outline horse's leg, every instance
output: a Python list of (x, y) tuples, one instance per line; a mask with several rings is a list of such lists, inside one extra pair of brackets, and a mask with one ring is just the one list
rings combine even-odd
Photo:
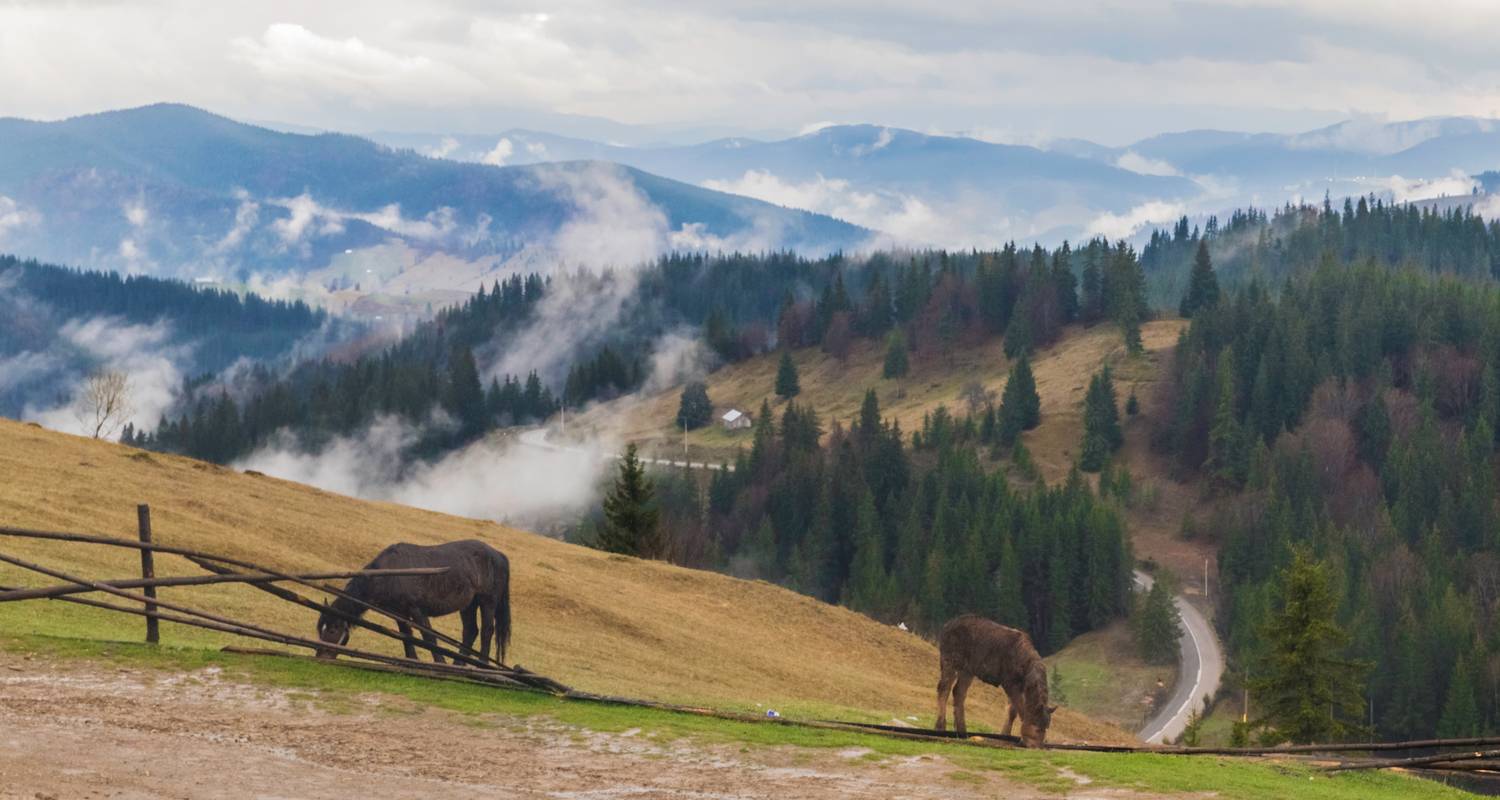
[(429, 651), (435, 663), (446, 663), (442, 655), (436, 650), (438, 643), (436, 636), (430, 631), (432, 624), (430, 618), (425, 614), (418, 612), (413, 617), (414, 622), (427, 629), (422, 632), (422, 639), (429, 647)]
[(462, 639), (462, 652), (467, 655), (474, 652), (474, 641), (478, 633), (477, 613), (478, 613), (479, 600), (477, 599), (460, 612), (463, 630)]
[(941, 673), (937, 688), (937, 699), (938, 705), (935, 729), (941, 731), (946, 730), (946, 711), (948, 696), (952, 690), (957, 676), (957, 669), (945, 662), (941, 664)]
[(412, 629), (405, 622), (398, 622), (398, 629), (403, 638), (402, 642), (406, 658), (412, 660), (417, 660), (417, 652), (411, 640), (413, 635)]
[(1007, 690), (1008, 710), (1006, 723), (1004, 731), (1004, 735), (1009, 736), (1012, 734), (1014, 723), (1018, 715), (1018, 707), (1016, 695)]
[(476, 600), (479, 605), (480, 629), (480, 651), (481, 659), (487, 661), (490, 653), (491, 643), (495, 636), (495, 610), (494, 603)]
[(955, 729), (960, 736), (966, 735), (965, 714), (965, 704), (967, 692), (974, 679), (974, 675), (969, 673), (962, 673), (958, 678), (953, 690), (953, 701)]

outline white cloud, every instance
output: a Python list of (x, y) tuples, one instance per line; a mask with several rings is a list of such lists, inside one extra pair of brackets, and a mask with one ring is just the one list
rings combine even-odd
[[(389, 501), (469, 517), (519, 522), (550, 512), (574, 509), (593, 501), (599, 476), (608, 465), (605, 446), (598, 442), (567, 450), (531, 447), (487, 438), (434, 462), (402, 468), (407, 461), (405, 451), (424, 430), (393, 418), (380, 418), (355, 436), (336, 439), (316, 453), (304, 452), (290, 435), (283, 433), (273, 443), (235, 463), (234, 467), (257, 471), (352, 496)], [(424, 427), (442, 427), (439, 419)]]
[(143, 197), (125, 204), (122, 210), (125, 217), (132, 227), (137, 228), (143, 228), (149, 220), (149, 212), (145, 206)]
[(736, 180), (708, 180), (703, 185), (707, 188), (751, 197), (775, 204), (827, 214), (880, 232), (890, 238), (880, 244), (954, 247), (991, 246), (1011, 238), (1033, 235), (1039, 231), (997, 210), (995, 197), (963, 195), (940, 200), (882, 188), (859, 188), (846, 179), (819, 177), (803, 182), (787, 181), (766, 170), (749, 170)]
[(513, 153), (513, 145), (509, 138), (501, 138), (492, 149), (485, 154), (481, 159), (482, 163), (498, 166), (504, 166)]
[(894, 135), (891, 129), (887, 127), (882, 127), (873, 141), (867, 145), (857, 145), (851, 150), (851, 154), (857, 157), (862, 157), (883, 149), (891, 143), (894, 139)]
[(0, 242), (4, 242), (7, 235), (12, 231), (22, 228), (39, 224), (41, 220), (41, 216), (38, 212), (22, 207), (14, 200), (8, 196), (0, 195)]
[(1178, 170), (1165, 160), (1148, 158), (1132, 151), (1127, 151), (1116, 160), (1116, 166), (1139, 174), (1161, 176), (1177, 176), (1181, 174)]
[[(183, 366), (190, 361), (192, 347), (171, 344), (171, 327), (163, 321), (148, 325), (126, 323), (117, 319), (101, 317), (68, 321), (60, 330), (61, 342), (86, 354), (90, 360), (104, 368), (123, 372), (128, 377), (130, 388), (129, 398), (135, 424), (154, 426), (161, 415), (171, 408), (183, 383)], [(59, 405), (47, 407), (30, 407), (23, 412), (23, 417), (55, 430), (77, 433), (84, 433), (78, 418), (75, 400), (71, 399)], [(84, 376), (75, 374), (65, 391), (70, 395), (77, 390)]]
[(1436, 0), (1424, 4), (1273, 0), (1080, 0), (1064, 4), (954, 2), (937, 7), (912, 1), (853, 6), (846, 0), (810, 0), (795, 7), (713, 2), (690, 5), (653, 0), (623, 6), (595, 0), (553, 4), (545, 15), (469, 0), (433, 0), (418, 6), (393, 0), (235, 3), (206, 14), (194, 4), (126, 0), (69, 4), (18, 0), (0, 5), (0, 106), (19, 115), (53, 117), (171, 98), (208, 106), (240, 117), (287, 120), (330, 129), (418, 128), (437, 109), (462, 118), (468, 130), (499, 130), (520, 111), (589, 116), (680, 128), (706, 122), (730, 128), (795, 130), (809, 120), (873, 121), (917, 129), (1002, 130), (1019, 119), (1051, 135), (1134, 138), (1168, 128), (1271, 126), (1279, 130), (1312, 127), (1360, 110), (1402, 117), (1500, 113), (1500, 73), (1489, 34), (1500, 27), (1500, 5), (1484, 0)]
[(347, 220), (359, 220), (399, 235), (426, 240), (437, 240), (454, 233), (458, 226), (452, 207), (441, 207), (416, 220), (402, 215), (399, 203), (392, 203), (371, 212), (355, 212), (336, 209), (321, 205), (307, 192), (293, 198), (277, 198), (266, 201), (289, 211), (288, 217), (275, 220), (271, 225), (287, 246), (299, 243), (306, 237), (334, 235), (344, 232)]
[(460, 143), (457, 139), (451, 136), (444, 136), (437, 145), (422, 149), (423, 154), (435, 158), (445, 158), (460, 148)]
[(265, 79), (275, 81), (292, 81), (341, 94), (351, 93), (377, 100), (414, 102), (424, 104), (471, 97), (483, 88), (483, 82), (459, 68), (425, 55), (407, 55), (366, 42), (359, 35), (336, 38), (321, 35), (299, 24), (278, 22), (268, 25), (259, 37), (239, 36), (231, 42), (231, 56), (247, 64)]
[(259, 204), (252, 199), (247, 191), (243, 189), (237, 189), (234, 194), (239, 201), (231, 229), (214, 245), (214, 252), (221, 253), (229, 251), (238, 246), (253, 229), (259, 220)]
[(1359, 182), (1385, 189), (1395, 202), (1401, 203), (1410, 201), (1469, 195), (1478, 187), (1478, 181), (1458, 170), (1454, 170), (1447, 176), (1439, 178), (1418, 179), (1410, 179), (1397, 175), (1372, 179), (1364, 179)]
[(1091, 236), (1103, 236), (1109, 239), (1126, 239), (1148, 225), (1164, 223), (1180, 218), (1187, 210), (1183, 204), (1163, 201), (1151, 201), (1137, 206), (1122, 214), (1106, 212), (1097, 216), (1089, 223), (1086, 233)]

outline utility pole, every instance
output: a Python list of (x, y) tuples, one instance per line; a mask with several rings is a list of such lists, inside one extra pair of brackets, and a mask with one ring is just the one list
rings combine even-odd
[(1203, 593), (1206, 600), (1209, 596), (1208, 570), (1209, 564), (1209, 559), (1206, 555), (1204, 558), (1203, 585)]

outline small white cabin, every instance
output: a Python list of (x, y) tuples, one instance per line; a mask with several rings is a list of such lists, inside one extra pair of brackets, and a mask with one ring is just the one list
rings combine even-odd
[(752, 424), (752, 420), (749, 414), (742, 412), (737, 409), (731, 409), (721, 416), (721, 424), (727, 430), (736, 430), (750, 428)]

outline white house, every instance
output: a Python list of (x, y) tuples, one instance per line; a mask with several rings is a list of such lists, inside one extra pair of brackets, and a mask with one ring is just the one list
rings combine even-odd
[(752, 420), (749, 414), (742, 412), (737, 409), (731, 409), (721, 416), (721, 423), (726, 430), (736, 430), (749, 428), (752, 424)]

